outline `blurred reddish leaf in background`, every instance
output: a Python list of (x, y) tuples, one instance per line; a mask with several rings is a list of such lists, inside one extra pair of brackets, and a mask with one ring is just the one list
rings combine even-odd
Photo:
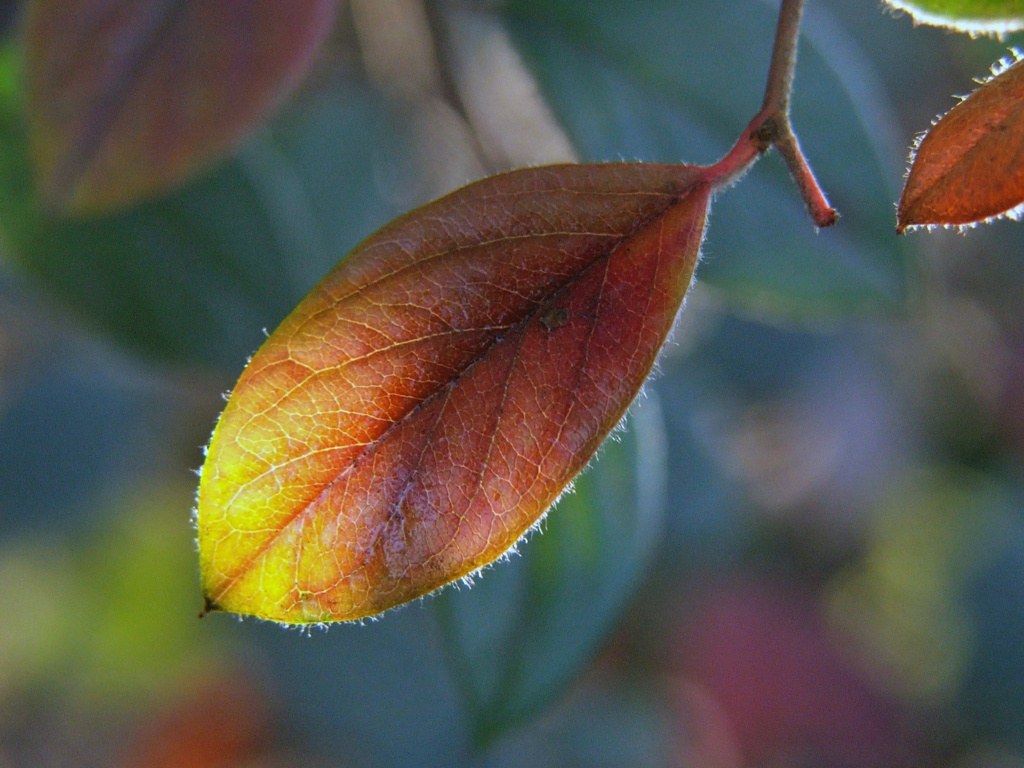
[(234, 768), (251, 764), (254, 759), (266, 754), (270, 746), (268, 731), (271, 726), (270, 708), (262, 692), (237, 676), (219, 675), (205, 680), (166, 702), (164, 707), (143, 722), (134, 738), (130, 742), (121, 763), (122, 768)]
[(336, 0), (221, 0), (212, 3), (193, 0), (143, 0), (127, 3), (104, 0), (36, 0), (28, 4), (25, 26), (28, 112), (38, 187), (49, 206), (76, 212), (106, 211), (170, 190), (221, 155), (264, 118), (300, 80), (333, 25)]
[(733, 768), (763, 765), (827, 765), (836, 768), (894, 768), (919, 764), (920, 755), (908, 720), (898, 704), (875, 689), (845, 654), (824, 619), (813, 594), (794, 584), (741, 579), (711, 586), (697, 600), (679, 647), (678, 663), (681, 673), (673, 690), (694, 764), (703, 768)]

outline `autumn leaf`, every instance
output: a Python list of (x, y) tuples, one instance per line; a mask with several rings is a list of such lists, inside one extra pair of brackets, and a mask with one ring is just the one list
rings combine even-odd
[(33, 156), (40, 193), (51, 207), (81, 213), (114, 209), (175, 187), (225, 152), (266, 115), (297, 84), (332, 25), (336, 0), (304, 0), (282, 4), (273, 0), (223, 0), (214, 3), (195, 0), (143, 0), (127, 3), (104, 0), (35, 0), (28, 5), (25, 26), (28, 102)]
[(213, 434), (200, 483), (196, 513), (205, 611), (232, 611), (293, 624), (360, 619), (422, 596), (497, 559), (540, 519), (620, 420), (654, 364), (693, 277), (712, 192), (732, 183), (772, 146), (783, 156), (817, 226), (830, 226), (837, 218), (799, 147), (788, 116), (802, 0), (783, 0), (763, 105), (728, 153), (709, 167), (631, 163), (552, 166), (520, 170), (479, 181), (398, 219), (364, 242), (324, 279), (268, 339), (243, 372)]
[(209, 610), (226, 610), (292, 623), (350, 620), (376, 614), (471, 573), (505, 553), (540, 518), (617, 424), (650, 371), (692, 279), (713, 184), (705, 169), (679, 165), (601, 164), (526, 169), (486, 179), (403, 216), (367, 240), (325, 278), (270, 337), (245, 369), (213, 434), (200, 484), (197, 517), (202, 579)]
[(919, 225), (967, 225), (1005, 214), (1012, 214), (1024, 201), (1024, 69), (1021, 63), (1017, 62), (998, 73), (939, 120), (919, 143), (898, 208), (898, 232)]
[(910, 13), (916, 22), (947, 27), (976, 34), (998, 34), (1024, 28), (1024, 0), (885, 0), (891, 7)]

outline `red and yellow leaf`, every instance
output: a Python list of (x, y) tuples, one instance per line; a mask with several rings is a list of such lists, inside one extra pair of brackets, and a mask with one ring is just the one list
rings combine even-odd
[(650, 371), (692, 279), (712, 188), (699, 168), (666, 165), (608, 164), (555, 166), (517, 171), (475, 183), (393, 222), (366, 241), (326, 277), (270, 337), (245, 369), (213, 434), (200, 485), (197, 514), (202, 578), (208, 607), (294, 623), (348, 620), (376, 614), (468, 574), (502, 555), (540, 518), (617, 424)]
[(53, 207), (80, 212), (109, 210), (173, 188), (227, 150), (267, 114), (300, 79), (332, 25), (337, 0), (219, 0), (210, 3), (199, 0), (33, 0), (28, 5), (25, 27), (29, 117), (36, 173), (43, 198)]
[(966, 225), (1011, 212), (1024, 202), (1024, 64), (1016, 63), (995, 76), (941, 118), (920, 142), (898, 207), (898, 231), (921, 225)]

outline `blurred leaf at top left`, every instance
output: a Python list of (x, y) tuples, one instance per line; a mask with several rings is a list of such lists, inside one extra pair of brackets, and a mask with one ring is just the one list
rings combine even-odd
[(112, 210), (174, 187), (227, 150), (258, 123), (300, 81), (331, 28), (335, 10), (335, 0), (301, 0), (283, 5), (271, 0), (228, 0), (216, 3), (145, 0), (128, 4), (97, 0), (35, 0), (26, 5), (23, 28), (30, 138), (35, 174), (43, 198), (53, 209), (80, 212)]
[(0, 50), (0, 228), (9, 256), (43, 288), (70, 307), (92, 328), (149, 357), (166, 362), (195, 364), (234, 373), (262, 340), (261, 329), (274, 327), (300, 299), (357, 241), (395, 215), (395, 207), (379, 189), (374, 160), (400, 154), (402, 128), (389, 106), (378, 99), (350, 61), (343, 29), (325, 45), (309, 77), (269, 125), (260, 126), (238, 146), (234, 155), (178, 190), (119, 211), (88, 217), (72, 217), (53, 212), (33, 182), (31, 99), (26, 90), (26, 46), (9, 39)]

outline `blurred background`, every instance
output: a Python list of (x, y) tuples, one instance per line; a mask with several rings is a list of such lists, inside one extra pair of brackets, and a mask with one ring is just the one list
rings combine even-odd
[(80, 218), (46, 213), (35, 198), (27, 149), (20, 21), (23, 2), (0, 4), (0, 767), (86, 766), (222, 768), (477, 766), (683, 768), (972, 766), (1024, 766), (1024, 385), (1024, 228), (1005, 221), (971, 231), (895, 234), (895, 205), (913, 136), (970, 90), (1009, 44), (923, 28), (871, 1), (811, 0), (807, 9), (794, 97), (794, 124), (819, 179), (843, 217), (832, 230), (816, 233), (778, 157), (770, 156), (715, 203), (695, 290), (628, 424), (518, 553), (475, 579), (366, 623), (298, 631), (218, 614), (202, 619), (191, 514), (202, 452), (223, 400), (251, 353), (307, 291), (358, 242), (394, 216), (482, 175), (532, 163), (621, 160), (708, 163), (722, 156), (760, 105), (778, 3), (762, 0), (348, 0), (302, 86), (234, 151), (178, 190), (106, 215)]

